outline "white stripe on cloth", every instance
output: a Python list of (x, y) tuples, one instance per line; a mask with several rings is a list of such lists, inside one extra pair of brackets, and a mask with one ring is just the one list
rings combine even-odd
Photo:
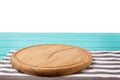
[(112, 74), (73, 74), (75, 75), (64, 76), (67, 77), (107, 77), (108, 78), (113, 77), (120, 78), (120, 75)]
[(92, 63), (99, 63), (97, 64), (102, 63), (108, 64), (107, 63), (113, 64), (117, 64), (120, 63), (120, 61), (92, 61)]
[(0, 64), (0, 67), (12, 67), (12, 65), (10, 64)]
[(0, 61), (1, 63), (10, 64), (10, 61), (4, 60), (2, 60)]
[(97, 65), (90, 65), (89, 67), (93, 68), (91, 67), (96, 68), (98, 67), (99, 68), (111, 68), (115, 69), (116, 68), (120, 68), (120, 65), (99, 65), (95, 64)]
[(120, 70), (116, 70), (106, 69), (87, 69), (89, 70), (84, 70), (81, 72), (107, 72), (118, 73), (119, 72), (120, 74)]
[(119, 56), (120, 58), (120, 54), (112, 54), (108, 53), (110, 54), (106, 53), (108, 54), (92, 54), (92, 56), (117, 56), (118, 57)]
[(10, 57), (7, 57), (7, 56), (2, 59), (10, 59)]
[(120, 53), (120, 50), (116, 50), (114, 51), (115, 50), (111, 51), (105, 50), (99, 51), (95, 50), (97, 51), (89, 51), (89, 52), (94, 54), (95, 53), (99, 53), (103, 52), (106, 53), (104, 52), (111, 53)]
[(114, 58), (116, 57), (112, 58), (110, 57), (104, 58), (100, 57), (102, 58), (97, 57), (93, 57), (93, 59), (100, 60), (120, 60), (120, 58)]
[(5, 70), (4, 71), (16, 72), (17, 72), (17, 70), (12, 68), (13, 69), (7, 68), (0, 68), (0, 72), (1, 71)]
[(3, 75), (8, 76), (31, 76), (26, 74), (20, 73), (8, 73), (0, 72), (0, 75), (3, 76)]

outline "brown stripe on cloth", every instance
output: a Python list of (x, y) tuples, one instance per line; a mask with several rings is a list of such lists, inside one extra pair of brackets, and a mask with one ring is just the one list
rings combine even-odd
[(113, 79), (118, 80), (120, 80), (120, 51), (90, 51), (91, 55), (92, 53), (93, 59), (92, 64), (86, 69), (78, 73), (70, 75), (65, 76), (53, 77), (45, 77), (35, 76), (24, 74), (19, 72), (13, 68), (12, 67), (10, 63), (10, 56), (17, 50), (10, 50), (10, 52), (4, 57), (2, 61), (0, 61), (0, 80), (62, 80), (60, 79), (65, 80), (115, 80)]

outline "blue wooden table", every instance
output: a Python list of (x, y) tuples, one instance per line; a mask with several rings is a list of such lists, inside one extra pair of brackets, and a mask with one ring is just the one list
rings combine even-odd
[(27, 46), (39, 44), (57, 44), (55, 43), (64, 44), (68, 44), (78, 46), (84, 48), (88, 50), (120, 50), (120, 33), (0, 33), (0, 59), (1, 59), (6, 55), (9, 50), (14, 49), (19, 49)]

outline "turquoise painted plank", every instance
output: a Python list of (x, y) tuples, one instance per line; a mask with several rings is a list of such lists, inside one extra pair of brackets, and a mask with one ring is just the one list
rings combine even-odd
[[(38, 36), (38, 37), (30, 37), (30, 36), (27, 36), (25, 37), (25, 36), (19, 36), (20, 37), (12, 36), (12, 37), (11, 36), (8, 36), (8, 37), (0, 37), (0, 40), (3, 40), (4, 41), (4, 40), (38, 40), (39, 39), (39, 40), (53, 40), (53, 39), (56, 39), (56, 40), (66, 40), (69, 39), (69, 40), (87, 40), (88, 41), (91, 41), (94, 40), (94, 41), (102, 41), (105, 40), (106, 41), (120, 40), (120, 37), (105, 37), (103, 36), (103, 37), (73, 37), (72, 35), (71, 37), (51, 37), (51, 36), (48, 36), (48, 37)], [(91, 39), (93, 39), (91, 40)], [(95, 39), (95, 40), (94, 39)]]
[[(4, 32), (0, 34), (0, 35), (5, 35), (5, 36), (22, 35), (24, 34), (26, 36), (26, 35), (30, 35), (33, 36), (33, 35), (35, 36), (34, 34), (36, 34), (36, 35), (47, 35), (48, 36), (48, 34), (52, 34), (52, 35), (59, 34), (59, 35), (63, 35), (64, 34), (64, 35), (74, 35), (75, 34), (75, 35), (80, 35), (80, 36), (84, 34), (84, 35), (88, 35), (89, 34), (89, 35), (96, 35), (97, 34), (97, 35), (107, 35), (107, 34), (101, 33), (99, 34), (99, 33), (96, 33), (94, 34), (94, 33), (90, 33), (90, 34), (89, 33), (78, 33), (76, 34), (76, 33), (67, 33), (67, 34), (66, 33), (60, 33), (60, 34), (59, 33), (32, 33), (32, 32), (27, 32), (27, 33), (24, 33), (24, 32), (15, 32), (15, 33), (13, 32), (12, 34), (11, 32), (5, 32), (5, 33)], [(108, 33), (114, 35), (113, 33)], [(5, 35), (6, 33), (7, 35)], [(116, 33), (119, 34), (119, 33)], [(116, 34), (115, 34), (116, 35)]]
[(39, 41), (35, 42), (36, 41), (32, 42), (0, 42), (1, 46), (0, 44), (0, 47), (7, 47), (5, 46), (10, 47), (16, 47), (16, 45), (19, 47), (29, 45), (43, 44), (69, 44), (83, 47), (94, 47), (92, 46), (97, 47), (103, 47), (101, 46), (108, 47), (120, 47), (120, 42), (116, 43), (118, 42), (112, 42), (114, 43), (108, 42), (88, 42), (74, 41), (70, 42), (72, 41), (48, 41), (50, 42), (46, 41), (41, 41), (37, 42)]
[(24, 37), (25, 36), (37, 37), (40, 36), (44, 37), (48, 37), (48, 35), (52, 37), (72, 37), (70, 36), (75, 37), (104, 37), (102, 36), (107, 37), (119, 37), (120, 35), (120, 33), (0, 33), (0, 37), (4, 37), (15, 36), (17, 37), (22, 36)]
[(79, 37), (75, 37), (77, 38), (70, 36), (72, 37), (45, 37), (47, 38), (43, 37), (2, 37), (0, 38), (0, 42), (7, 42), (16, 41), (14, 42), (19, 41), (37, 41), (41, 40), (44, 41), (42, 40), (47, 41), (55, 41), (53, 40), (58, 41), (85, 41), (90, 42), (88, 41), (94, 42), (94, 41), (98, 42), (111, 41), (120, 41), (120, 37), (114, 37), (116, 38), (110, 37), (83, 37), (85, 38)]

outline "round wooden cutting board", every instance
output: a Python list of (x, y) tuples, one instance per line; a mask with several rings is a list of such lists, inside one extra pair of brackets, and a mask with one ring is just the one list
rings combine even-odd
[(91, 54), (87, 51), (78, 47), (73, 46), (69, 45), (61, 44), (45, 44), (41, 45), (38, 45), (27, 47), (17, 51), (18, 52), (13, 53), (13, 55), (11, 57), (11, 62), (12, 66), (18, 70), (18, 71), (29, 74), (44, 76), (57, 76), (70, 74), (80, 72), (82, 70), (83, 70), (88, 67), (91, 63), (92, 58)]

